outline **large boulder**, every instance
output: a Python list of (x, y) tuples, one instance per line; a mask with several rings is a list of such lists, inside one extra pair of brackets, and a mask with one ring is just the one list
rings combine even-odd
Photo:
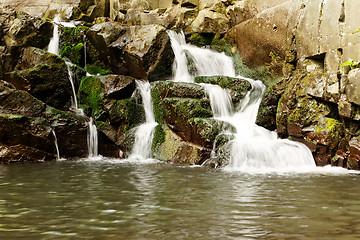
[(221, 32), (228, 28), (228, 26), (229, 20), (224, 14), (216, 12), (211, 11), (207, 9), (203, 9), (205, 10), (200, 11), (197, 16), (196, 18), (187, 29), (190, 32), (209, 32), (216, 33)]
[(56, 108), (65, 110), (69, 107), (72, 94), (72, 91), (67, 66), (63, 59), (55, 55), (34, 47), (29, 47), (24, 49), (15, 71), (8, 73), (5, 80), (11, 83), (18, 89), (26, 90), (35, 97), (41, 100), (47, 104)]
[(141, 78), (147, 78), (152, 81), (155, 80), (163, 79), (171, 75), (171, 66), (173, 57), (173, 53), (171, 49), (170, 41), (163, 26), (157, 25), (147, 25), (143, 26), (134, 26), (128, 27), (125, 34), (111, 44), (111, 48), (117, 51), (121, 51), (128, 56), (135, 60), (133, 65), (138, 67), (138, 71), (131, 71), (137, 74), (132, 76)]
[(211, 150), (185, 141), (177, 135), (169, 128), (165, 127), (164, 134), (164, 140), (157, 147), (153, 153), (153, 156), (160, 160), (165, 161), (170, 161), (175, 163), (190, 164), (194, 165), (203, 163), (207, 159), (210, 157)]

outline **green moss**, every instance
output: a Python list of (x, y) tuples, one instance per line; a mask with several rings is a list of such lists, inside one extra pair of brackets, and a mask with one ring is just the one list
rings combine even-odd
[(79, 87), (79, 100), (81, 104), (81, 106), (84, 110), (88, 108), (92, 116), (98, 117), (103, 114), (103, 111), (104, 91), (103, 87), (99, 78), (92, 76), (88, 76), (90, 77), (83, 77)]
[(162, 124), (164, 123), (164, 119), (165, 111), (164, 106), (163, 106), (160, 94), (157, 88), (153, 88), (151, 89), (151, 93), (153, 104), (153, 108), (155, 120), (157, 123)]
[(86, 68), (85, 70), (89, 73), (93, 75), (105, 75), (110, 74), (113, 72), (109, 69), (104, 69), (103, 67), (94, 65), (87, 64)]
[(20, 119), (25, 117), (23, 115), (11, 114), (0, 114), (0, 118), (3, 119)]
[(198, 46), (202, 46), (211, 45), (212, 42), (214, 37), (214, 34), (204, 33), (193, 33), (190, 37), (189, 42), (194, 45)]
[(156, 150), (164, 141), (165, 143), (165, 132), (162, 126), (163, 125), (157, 125), (155, 128), (153, 140), (152, 145), (152, 151), (153, 153), (157, 151)]
[(145, 121), (145, 115), (144, 108), (143, 106), (138, 104), (131, 100), (128, 100), (126, 104), (126, 111), (127, 129), (125, 130), (129, 130), (134, 127)]
[(73, 64), (80, 65), (83, 57), (84, 49), (84, 44), (82, 43), (78, 43), (77, 45), (73, 46), (72, 47), (70, 43), (66, 43), (63, 47), (60, 52), (60, 56), (68, 58)]
[(96, 121), (95, 124), (98, 130), (109, 130), (110, 128), (109, 124), (103, 121)]

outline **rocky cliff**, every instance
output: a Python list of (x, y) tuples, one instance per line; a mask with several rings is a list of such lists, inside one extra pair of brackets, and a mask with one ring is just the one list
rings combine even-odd
[[(360, 72), (359, 68), (360, 54), (360, 18), (356, 11), (360, 6), (357, 0), (304, 0), (300, 1), (290, 0), (245, 0), (241, 1), (215, 0), (148, 0), (36, 1), (4, 1), (0, 4), (0, 59), (1, 99), (29, 99), (30, 102), (2, 100), (0, 110), (2, 117), (1, 126), (5, 129), (11, 122), (20, 128), (16, 130), (41, 139), (45, 144), (28, 144), (18, 138), (9, 139), (7, 133), (0, 138), (2, 161), (34, 159), (30, 150), (44, 152), (44, 159), (54, 158), (55, 151), (49, 129), (59, 126), (47, 109), (55, 109), (61, 113), (62, 118), (76, 123), (76, 119), (69, 111), (71, 91), (63, 58), (67, 58), (77, 66), (75, 85), (81, 105), (87, 115), (95, 117), (104, 137), (104, 151), (110, 156), (118, 156), (118, 150), (129, 151), (132, 142), (131, 129), (143, 120), (141, 108), (136, 96), (130, 96), (134, 90), (134, 79), (144, 79), (154, 82), (168, 79), (171, 75), (173, 55), (166, 29), (184, 29), (189, 41), (200, 46), (210, 46), (218, 51), (234, 45), (229, 54), (237, 51), (246, 65), (254, 69), (262, 66), (275, 80), (267, 82), (268, 90), (264, 97), (257, 123), (278, 132), (279, 136), (303, 142), (311, 149), (318, 165), (330, 164), (360, 170)], [(176, 159), (170, 153), (176, 152), (189, 163), (199, 163), (205, 159), (213, 140), (206, 140), (199, 130), (211, 125), (208, 120), (195, 127), (186, 118), (182, 120), (177, 109), (186, 101), (190, 111), (201, 109), (201, 113), (208, 111), (206, 103), (197, 101), (198, 97), (179, 96), (169, 99), (166, 95), (158, 94), (157, 102), (165, 109), (163, 130), (157, 133), (160, 140), (156, 155), (164, 160)], [(44, 52), (51, 37), (53, 27), (50, 20), (59, 12), (65, 21), (76, 20), (78, 25), (74, 29), (61, 25), (60, 57)], [(159, 92), (172, 87), (159, 82), (152, 87)], [(43, 121), (44, 131), (38, 129), (39, 125), (27, 124), (35, 119)], [(176, 151), (169, 145), (162, 144), (166, 138), (166, 143), (173, 142), (178, 146)], [(100, 76), (84, 77), (84, 70)], [(32, 101), (36, 101), (39, 111), (33, 111)], [(175, 118), (180, 119), (176, 125), (169, 127)], [(76, 149), (82, 149), (84, 144), (79, 142)], [(23, 155), (21, 149), (27, 149), (28, 155)], [(47, 133), (39, 137), (35, 132)], [(262, 79), (261, 74), (251, 75)]]

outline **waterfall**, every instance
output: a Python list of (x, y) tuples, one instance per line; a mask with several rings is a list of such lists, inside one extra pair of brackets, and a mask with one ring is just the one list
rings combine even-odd
[(71, 67), (75, 65), (68, 61), (64, 61), (66, 62), (69, 78), (71, 84), (73, 96), (72, 99), (72, 107), (76, 113), (77, 114), (83, 116), (85, 115), (83, 111), (83, 109), (78, 108), (78, 104), (77, 99), (75, 87), (73, 79), (73, 73)]
[(56, 14), (53, 20), (54, 27), (53, 32), (53, 36), (50, 41), (48, 47), (48, 52), (58, 55), (59, 55), (59, 38), (60, 40), (59, 25), (61, 20), (61, 16), (60, 14)]
[(168, 32), (175, 55), (175, 58), (179, 57), (182, 59), (175, 59), (175, 81), (180, 81), (193, 82), (194, 75), (183, 79), (177, 76), (183, 76), (184, 71), (188, 73), (186, 56), (184, 57), (186, 51), (193, 61), (196, 68), (195, 75), (218, 76), (225, 76), (242, 78), (250, 82), (252, 86), (252, 90), (247, 94), (235, 111), (228, 91), (219, 86), (215, 86), (208, 84), (201, 84), (204, 86), (211, 103), (211, 107), (215, 118), (229, 123), (235, 127), (234, 139), (230, 141), (230, 161), (227, 169), (245, 170), (268, 169), (293, 169), (300, 168), (315, 167), (315, 162), (309, 149), (303, 144), (284, 139), (278, 139), (277, 134), (255, 124), (262, 96), (265, 90), (264, 84), (260, 81), (256, 81), (240, 76), (236, 76), (232, 59), (223, 53), (218, 53), (208, 49), (200, 48), (185, 43), (185, 38), (183, 33), (177, 33), (170, 31)]
[(136, 80), (136, 84), (137, 88), (140, 92), (140, 93), (144, 107), (145, 112), (146, 122), (141, 125), (135, 129), (135, 139), (133, 147), (131, 154), (129, 158), (142, 158), (146, 159), (151, 157), (151, 149), (153, 136), (155, 128), (157, 125), (154, 115), (151, 94), (151, 90), (150, 83), (148, 82)]
[(58, 143), (55, 131), (52, 129), (51, 130), (51, 131), (54, 137), (54, 142), (57, 154), (57, 160), (60, 160), (60, 155), (58, 145)]
[(88, 133), (88, 154), (89, 158), (94, 158), (99, 157), (98, 152), (98, 135), (96, 126), (93, 121), (93, 119), (91, 116), (88, 125), (89, 130)]

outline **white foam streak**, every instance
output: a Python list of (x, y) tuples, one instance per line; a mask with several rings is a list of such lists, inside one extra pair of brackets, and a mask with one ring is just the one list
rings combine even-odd
[(59, 25), (61, 20), (61, 16), (60, 14), (56, 14), (53, 20), (54, 27), (53, 32), (53, 36), (50, 41), (48, 47), (48, 52), (58, 55), (59, 55), (59, 38), (60, 40)]

